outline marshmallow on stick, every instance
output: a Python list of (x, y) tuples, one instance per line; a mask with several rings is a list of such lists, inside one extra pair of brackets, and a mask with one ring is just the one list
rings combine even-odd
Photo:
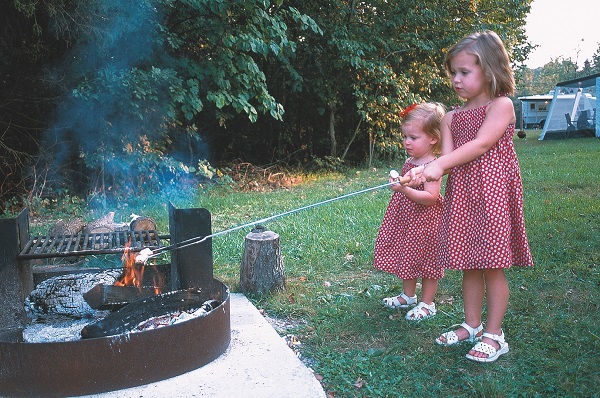
[(136, 257), (135, 259), (135, 263), (140, 264), (146, 264), (147, 261), (149, 257), (153, 254), (152, 250), (148, 248), (143, 248)]
[(409, 183), (411, 179), (407, 175), (407, 177), (402, 176), (402, 178), (399, 174), (398, 171), (394, 170), (391, 170), (390, 173), (390, 178), (391, 178), (396, 181), (403, 185)]

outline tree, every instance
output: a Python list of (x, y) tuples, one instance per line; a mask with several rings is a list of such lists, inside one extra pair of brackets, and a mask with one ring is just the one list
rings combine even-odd
[[(198, 161), (205, 157), (215, 161), (238, 158), (261, 163), (283, 159), (303, 164), (311, 159), (329, 156), (358, 161), (402, 156), (399, 111), (414, 102), (428, 100), (453, 104), (458, 101), (441, 67), (446, 49), (461, 37), (476, 30), (493, 29), (504, 39), (517, 64), (526, 58), (529, 50), (523, 28), (531, 0), (485, 0), (373, 1), (191, 0), (145, 0), (124, 3), (116, 0), (16, 0), (9, 5), (27, 34), (10, 34), (11, 43), (26, 42), (18, 51), (30, 54), (28, 61), (6, 62), (17, 70), (35, 63), (35, 83), (52, 94), (35, 141), (48, 156), (48, 169), (69, 183), (65, 187), (91, 182), (92, 188), (81, 184), (81, 193), (157, 189), (193, 174)], [(6, 55), (11, 46), (0, 47)]]
[[(178, 160), (176, 142), (198, 142), (202, 139), (194, 122), (198, 114), (206, 109), (223, 125), (235, 113), (244, 113), (250, 122), (255, 122), (259, 114), (266, 114), (278, 121), (282, 119), (283, 108), (269, 92), (261, 62), (268, 58), (285, 65), (290, 73), (294, 73), (289, 61), (296, 45), (286, 37), (287, 21), (318, 32), (318, 28), (310, 18), (291, 7), (283, 7), (282, 2), (232, 0), (228, 1), (147, 0), (123, 3), (115, 0), (24, 2), (16, 0), (14, 7), (33, 22), (33, 37), (41, 37), (41, 32), (53, 27), (57, 43), (52, 46), (61, 52), (66, 62), (58, 64), (46, 78), (61, 95), (52, 124), (45, 135), (47, 148), (59, 148), (52, 153), (53, 171), (60, 172), (71, 159), (79, 159), (92, 176), (98, 176), (94, 186), (103, 190), (108, 186), (119, 189), (160, 188), (164, 181), (188, 173), (191, 166)], [(44, 52), (50, 50), (50, 43), (41, 43)]]
[[(324, 117), (320, 120), (311, 120), (305, 131), (315, 131), (311, 142), (319, 143), (322, 148), (328, 142), (329, 156), (339, 156), (338, 147), (343, 146), (341, 157), (348, 155), (350, 145), (355, 145), (352, 158), (399, 155), (400, 144), (398, 111), (417, 101), (432, 100), (453, 104), (458, 101), (445, 77), (442, 66), (444, 54), (447, 48), (466, 34), (476, 30), (494, 29), (502, 36), (518, 62), (522, 62), (532, 48), (526, 44), (523, 26), (530, 2), (462, 1), (434, 0), (426, 3), (403, 0), (397, 1), (348, 2), (332, 1), (303, 1), (298, 7), (300, 11), (313, 16), (324, 32), (323, 36), (311, 37), (298, 43), (298, 71), (304, 79), (303, 90), (296, 102), (305, 104)], [(304, 100), (308, 95), (313, 100)]]

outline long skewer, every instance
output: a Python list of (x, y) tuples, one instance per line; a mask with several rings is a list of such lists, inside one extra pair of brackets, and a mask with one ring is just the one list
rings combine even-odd
[(140, 263), (144, 263), (149, 259), (157, 256), (168, 251), (177, 250), (207, 241), (207, 239), (233, 232), (247, 227), (265, 223), (274, 219), (295, 213), (304, 210), (343, 199), (360, 194), (379, 189), (398, 183), (403, 184), (410, 182), (410, 177), (400, 177), (397, 171), (392, 170), (389, 175), (394, 181), (350, 193), (316, 203), (308, 205), (281, 213), (248, 223), (240, 225), (205, 236), (196, 237), (156, 249), (152, 250), (147, 248), (142, 250), (136, 258), (136, 262)]

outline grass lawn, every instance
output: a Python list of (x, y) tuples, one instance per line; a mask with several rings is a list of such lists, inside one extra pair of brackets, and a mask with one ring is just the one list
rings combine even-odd
[[(380, 306), (380, 298), (401, 292), (401, 280), (372, 268), (373, 243), (390, 196), (387, 189), (342, 200), (272, 221), (266, 226), (280, 235), (287, 277), (286, 292), (252, 300), (272, 316), (298, 322), (299, 326), (292, 331), (301, 341), (300, 351), (317, 373), (322, 375), (325, 389), (337, 397), (461, 396), (468, 397), (551, 396), (597, 396), (600, 379), (599, 343), (600, 177), (595, 163), (600, 153), (600, 142), (597, 138), (559, 141), (537, 141), (537, 134), (529, 132), (529, 139), (515, 141), (522, 169), (527, 230), (536, 266), (532, 269), (512, 269), (507, 271), (511, 292), (510, 303), (504, 326), (511, 352), (493, 364), (476, 364), (463, 357), (471, 346), (439, 347), (433, 341), (438, 334), (463, 321), (460, 272), (448, 271), (438, 290), (439, 316), (416, 324), (404, 321), (403, 316)], [(357, 170), (344, 175), (319, 176), (288, 191), (234, 195), (213, 191), (198, 196), (197, 205), (209, 208), (214, 216), (216, 229), (226, 228), (385, 182), (390, 168), (401, 168), (397, 164), (372, 170)], [(244, 232), (214, 239), (215, 272), (235, 290), (239, 279), (239, 265), (244, 244)]]
[[(401, 281), (394, 276), (375, 270), (372, 265), (374, 241), (391, 194), (388, 188), (372, 191), (275, 219), (265, 225), (279, 234), (286, 275), (286, 291), (250, 299), (271, 317), (285, 320), (294, 327), (283, 333), (294, 333), (301, 343), (299, 349), (303, 359), (321, 376), (325, 391), (336, 397), (493, 397), (598, 396), (600, 377), (599, 355), (600, 176), (598, 167), (600, 140), (591, 138), (538, 142), (537, 133), (529, 131), (529, 139), (515, 141), (523, 175), (526, 227), (536, 266), (530, 269), (513, 268), (507, 271), (512, 296), (503, 326), (511, 352), (492, 364), (476, 364), (463, 357), (471, 346), (439, 347), (434, 342), (435, 337), (463, 321), (460, 272), (450, 270), (440, 283), (436, 300), (439, 311), (437, 317), (417, 323), (406, 322), (401, 313), (386, 309), (380, 304), (381, 298), (401, 292)], [(214, 232), (219, 231), (386, 182), (390, 168), (401, 168), (401, 164), (382, 164), (372, 169), (355, 169), (340, 173), (303, 176), (303, 182), (286, 190), (242, 193), (223, 186), (201, 189), (194, 195), (169, 198), (179, 207), (206, 207), (212, 214)], [(213, 238), (215, 276), (237, 291), (239, 279), (239, 268), (249, 228)], [(132, 212), (149, 215), (157, 220), (160, 230), (167, 230), (168, 217), (165, 204), (119, 209), (116, 219)]]
[[(528, 235), (536, 266), (532, 269), (512, 269), (507, 271), (511, 292), (510, 303), (504, 326), (511, 352), (493, 364), (476, 364), (463, 357), (471, 346), (441, 347), (434, 343), (435, 336), (463, 321), (460, 272), (450, 271), (440, 283), (437, 299), (438, 316), (416, 324), (404, 321), (403, 315), (380, 306), (380, 298), (401, 292), (401, 280), (372, 268), (374, 240), (390, 196), (389, 189), (373, 191), (273, 220), (266, 226), (280, 235), (287, 281), (286, 292), (251, 298), (272, 317), (283, 318), (298, 326), (286, 332), (296, 334), (301, 342), (300, 351), (305, 360), (322, 377), (325, 390), (337, 397), (461, 396), (468, 397), (549, 396), (596, 396), (600, 380), (599, 340), (600, 190), (600, 176), (595, 165), (600, 153), (600, 141), (596, 139), (579, 139), (559, 141), (538, 141), (536, 132), (529, 132), (529, 139), (515, 141), (521, 165), (525, 192), (525, 211)], [(389, 169), (402, 167), (390, 164), (374, 169), (353, 170), (347, 173), (304, 177), (304, 183), (289, 190), (243, 194), (214, 189), (199, 194), (192, 205), (206, 207), (212, 212), (215, 231), (221, 230), (386, 182)], [(246, 230), (213, 239), (216, 275), (236, 290)]]

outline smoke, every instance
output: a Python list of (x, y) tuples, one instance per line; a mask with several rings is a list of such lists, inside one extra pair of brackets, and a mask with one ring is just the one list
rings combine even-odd
[[(142, 0), (127, 1), (109, 0), (96, 0), (79, 6), (85, 9), (72, 11), (90, 17), (78, 21), (76, 45), (67, 51), (65, 60), (52, 71), (51, 79), (62, 85), (65, 95), (56, 110), (56, 119), (47, 135), (47, 147), (53, 159), (52, 170), (56, 170), (63, 186), (74, 187), (77, 193), (111, 189), (131, 189), (142, 184), (160, 186), (160, 179), (174, 178), (162, 172), (158, 164), (169, 159), (166, 147), (159, 151), (154, 144), (166, 138), (168, 125), (167, 113), (173, 84), (179, 79), (176, 72), (169, 67), (169, 58), (162, 46), (159, 26), (160, 14), (150, 1)], [(170, 166), (171, 174), (178, 172), (175, 164)]]

